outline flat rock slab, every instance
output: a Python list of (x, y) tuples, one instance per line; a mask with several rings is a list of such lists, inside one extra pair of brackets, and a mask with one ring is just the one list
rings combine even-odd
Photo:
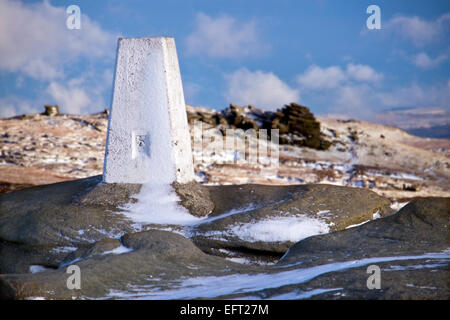
[(278, 263), (286, 265), (301, 262), (303, 266), (347, 260), (347, 256), (353, 259), (361, 259), (394, 255), (398, 256), (417, 255), (433, 252), (439, 252), (449, 249), (449, 237), (450, 198), (425, 198), (413, 201), (391, 216), (369, 222), (359, 227), (305, 239), (292, 246), (286, 254)]
[[(0, 275), (0, 299), (42, 298), (49, 299), (97, 298), (104, 299), (193, 299), (198, 298), (237, 299), (242, 298), (261, 299), (310, 299), (448, 299), (448, 289), (447, 284), (450, 256), (448, 251), (449, 199), (430, 198), (414, 201), (395, 214), (354, 228), (325, 235), (314, 236), (296, 243), (278, 264), (271, 266), (252, 266), (239, 264), (205, 254), (189, 240), (178, 234), (157, 230), (126, 234), (120, 238), (121, 246), (127, 247), (127, 251), (115, 252), (104, 242), (93, 245), (85, 259), (75, 262), (81, 271), (81, 290), (68, 290), (66, 284), (68, 276), (65, 267), (33, 274), (18, 274)], [(377, 264), (381, 270), (381, 289), (371, 290), (367, 288), (367, 265)]]
[[(75, 250), (88, 248), (92, 243), (108, 238), (116, 238), (136, 230), (134, 223), (122, 214), (120, 207), (136, 200), (132, 197), (140, 191), (141, 185), (133, 184), (113, 184), (101, 183), (101, 176), (30, 188), (7, 194), (0, 195), (0, 254), (0, 273), (28, 272), (30, 266), (37, 265), (56, 267), (66, 260), (68, 255)], [(256, 222), (280, 217), (305, 216), (315, 219), (319, 219), (333, 230), (339, 230), (349, 225), (359, 223), (372, 218), (373, 213), (378, 212), (382, 215), (386, 213), (389, 207), (389, 201), (367, 190), (323, 185), (285, 186), (276, 187), (259, 185), (225, 186), (204, 186), (194, 183), (173, 185), (180, 198), (180, 204), (188, 208), (193, 215), (200, 216), (208, 215), (201, 224), (189, 231), (197, 245), (206, 252), (223, 255), (219, 250), (223, 248), (248, 249), (257, 250), (262, 254), (275, 253), (275, 260), (288, 249), (295, 241), (256, 241), (228, 234), (229, 229), (236, 225), (244, 227)], [(222, 234), (217, 240), (217, 233)], [(234, 210), (236, 214), (228, 215)]]
[(177, 280), (184, 277), (191, 277), (221, 274), (229, 274), (242, 270), (249, 270), (249, 267), (239, 265), (220, 258), (207, 255), (195, 246), (192, 242), (180, 235), (166, 231), (153, 230), (132, 234), (127, 234), (120, 240), (131, 247), (126, 253), (100, 253), (89, 255), (86, 259), (74, 262), (81, 269), (81, 290), (72, 290), (67, 288), (67, 278), (66, 267), (34, 274), (12, 275), (0, 275), (0, 298), (15, 299), (22, 299), (32, 297), (43, 297), (49, 299), (97, 298), (114, 298), (133, 291), (130, 287), (149, 286), (155, 286), (156, 291), (165, 289), (176, 284)]
[[(293, 299), (322, 297), (328, 299), (448, 299), (447, 282), (450, 255), (448, 237), (450, 198), (430, 198), (414, 200), (396, 213), (389, 216), (389, 201), (367, 190), (321, 185), (312, 185), (277, 187), (254, 185), (189, 188), (184, 184), (185, 201), (198, 197), (207, 199), (198, 203), (204, 212), (213, 211), (189, 230), (194, 241), (175, 233), (158, 230), (135, 232), (132, 222), (122, 215), (117, 208), (131, 201), (141, 186), (100, 184), (100, 177), (85, 179), (32, 188), (0, 196), (0, 299), (44, 298), (49, 299), (95, 298), (108, 299), (144, 298), (149, 299), (237, 298), (266, 298)], [(222, 243), (211, 241), (209, 248), (199, 241), (199, 235), (203, 232), (219, 231), (226, 235), (231, 226), (278, 218), (282, 215), (322, 220), (329, 224), (331, 233), (308, 237), (294, 244), (276, 265), (251, 265), (234, 262), (205, 252), (227, 248), (236, 243), (256, 256), (268, 249), (272, 253), (287, 247), (288, 242), (272, 243), (263, 241), (259, 243), (231, 237)], [(378, 264), (382, 271), (382, 290), (367, 290), (367, 265)], [(66, 267), (74, 263), (81, 268), (81, 290), (68, 290)], [(381, 218), (347, 229), (348, 225), (357, 224), (371, 219), (376, 212)]]
[(106, 238), (117, 237), (133, 230), (132, 222), (125, 218), (117, 207), (129, 202), (131, 195), (139, 191), (139, 186), (133, 185), (114, 185), (100, 184), (101, 176), (54, 184), (34, 187), (11, 193), (0, 195), (0, 273), (28, 272), (29, 266), (34, 265), (42, 265), (50, 267), (57, 267), (66, 257), (70, 252)]
[(192, 232), (192, 239), (204, 251), (216, 254), (223, 253), (227, 250), (248, 251), (259, 251), (269, 253), (284, 254), (290, 246), (301, 239), (312, 235), (345, 229), (349, 226), (359, 224), (377, 217), (381, 217), (391, 213), (390, 201), (366, 189), (353, 188), (325, 185), (268, 186), (260, 185), (239, 185), (231, 186), (209, 187), (209, 193), (215, 205), (214, 211), (205, 222), (196, 226)]

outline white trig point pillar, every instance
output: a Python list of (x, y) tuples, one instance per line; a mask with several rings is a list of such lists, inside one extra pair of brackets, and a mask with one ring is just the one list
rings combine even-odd
[(103, 181), (107, 183), (170, 183), (174, 182), (185, 183), (194, 180), (194, 174), (190, 135), (188, 125), (183, 91), (174, 39), (165, 37), (154, 37), (150, 38), (119, 38), (112, 103), (109, 118), (104, 167)]

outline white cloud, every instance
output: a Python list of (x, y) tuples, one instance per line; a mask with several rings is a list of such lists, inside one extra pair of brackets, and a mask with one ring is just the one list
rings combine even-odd
[(347, 65), (347, 69), (346, 71), (348, 76), (353, 79), (359, 81), (375, 82), (379, 81), (383, 78), (382, 74), (375, 71), (374, 69), (367, 65), (357, 64), (358, 65), (352, 64), (351, 63)]
[(434, 68), (441, 64), (443, 62), (449, 58), (446, 54), (442, 54), (434, 58), (429, 57), (426, 53), (422, 52), (413, 57), (412, 59), (412, 63), (418, 67), (424, 69), (429, 69)]
[[(300, 93), (306, 104), (321, 105), (326, 108), (323, 113), (333, 114), (334, 117), (366, 119), (370, 121), (377, 112), (396, 107), (438, 107), (449, 110), (450, 92), (450, 80), (440, 84), (424, 85), (413, 83), (409, 85), (396, 87), (385, 87), (381, 81), (385, 76), (367, 65), (349, 63), (345, 69), (338, 66), (333, 66), (325, 68), (313, 65), (297, 77)], [(438, 62), (430, 58), (430, 61), (421, 61), (426, 67)]]
[(374, 69), (367, 65), (349, 63), (345, 71), (339, 66), (332, 66), (324, 68), (316, 65), (311, 66), (303, 73), (297, 76), (297, 80), (302, 89), (322, 90), (325, 89), (333, 89), (342, 87), (344, 84), (348, 84), (352, 81), (359, 82), (378, 82), (383, 78), (383, 74), (376, 72)]
[(381, 105), (392, 108), (393, 107), (416, 107), (427, 106), (442, 107), (448, 110), (449, 108), (448, 101), (450, 101), (450, 87), (446, 84), (440, 84), (424, 86), (416, 83), (413, 83), (407, 86), (394, 88), (389, 91), (376, 93)]
[(393, 33), (398, 35), (404, 39), (412, 42), (416, 46), (421, 47), (438, 40), (448, 32), (450, 21), (450, 12), (442, 15), (434, 21), (427, 21), (417, 16), (411, 17), (401, 16), (393, 18), (386, 23), (386, 29)]
[(300, 97), (298, 89), (293, 89), (281, 80), (274, 74), (270, 72), (266, 72), (258, 71), (252, 72), (247, 69), (242, 68), (226, 76), (228, 88), (225, 96), (230, 102), (242, 105), (251, 104), (262, 109), (271, 110), (278, 108), (287, 103), (299, 101)]
[(334, 88), (338, 86), (341, 82), (345, 81), (347, 77), (343, 70), (338, 66), (333, 66), (326, 68), (322, 68), (316, 65), (312, 65), (305, 72), (297, 77), (298, 82), (302, 87), (312, 89), (325, 89)]
[(112, 72), (108, 70), (99, 75), (92, 73), (87, 73), (80, 77), (71, 79), (65, 82), (52, 81), (47, 87), (46, 92), (53, 103), (58, 104), (61, 112), (73, 114), (77, 114), (97, 112), (104, 110), (107, 107), (102, 94), (112, 85)]
[(338, 112), (338, 113), (347, 115), (351, 117), (367, 118), (371, 116), (374, 111), (373, 109), (376, 104), (373, 99), (373, 89), (365, 84), (360, 84), (356, 85), (345, 85), (339, 88), (330, 104), (332, 106), (333, 112)]
[(232, 17), (226, 15), (222, 15), (216, 18), (213, 18), (203, 13), (199, 13), (196, 18), (196, 28), (187, 38), (186, 42), (188, 52), (192, 54), (205, 54), (211, 57), (229, 58), (258, 55), (268, 49), (268, 46), (263, 44), (259, 38), (256, 21), (251, 21), (243, 23), (238, 22)]
[(51, 80), (63, 77), (65, 68), (82, 57), (95, 58), (114, 57), (115, 37), (86, 16), (81, 14), (81, 30), (69, 30), (66, 26), (67, 15), (64, 7), (54, 7), (47, 0), (41, 3), (25, 4), (19, 1), (3, 0), (0, 3), (0, 70), (5, 70), (11, 72), (19, 72), (36, 79), (45, 80)]
[(23, 98), (14, 96), (0, 97), (0, 117), (9, 117), (21, 114), (40, 113), (44, 111), (44, 104), (58, 104), (62, 113), (76, 114), (100, 112), (109, 106), (105, 103), (104, 95), (105, 91), (111, 88), (112, 82), (112, 73), (109, 69), (102, 73), (92, 72), (85, 73), (81, 76), (66, 81), (62, 80), (55, 80), (50, 82), (45, 90), (32, 99)]
[(91, 100), (85, 89), (81, 87), (71, 85), (65, 86), (59, 83), (51, 82), (47, 89), (47, 91), (51, 97), (55, 100), (57, 104), (62, 106), (66, 113), (70, 113), (79, 114), (83, 112), (88, 106), (92, 104)]
[[(450, 88), (448, 83), (444, 83), (431, 85), (422, 85), (415, 83), (405, 86), (401, 86), (393, 88), (382, 88), (370, 86), (366, 83), (358, 84), (346, 84), (332, 90), (324, 90), (320, 92), (320, 101), (328, 107), (321, 117), (326, 118), (336, 118), (344, 119), (355, 118), (370, 121), (385, 121), (384, 110), (401, 107), (422, 108), (427, 115), (437, 108), (450, 112), (448, 101), (450, 101)], [(317, 99), (319, 93), (316, 92), (311, 95), (304, 94), (304, 97), (310, 99)]]
[[(11, 117), (20, 114), (26, 114), (36, 112), (36, 111), (33, 105), (36, 102), (14, 96), (10, 96), (8, 97), (0, 97), (0, 117)], [(43, 104), (42, 106), (42, 112), (43, 110)]]

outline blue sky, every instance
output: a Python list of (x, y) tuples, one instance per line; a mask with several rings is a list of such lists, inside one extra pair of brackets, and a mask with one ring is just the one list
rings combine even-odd
[[(450, 1), (442, 1), (363, 1), (359, 0), (223, 1), (174, 1), (115, 0), (107, 1), (32, 1), (0, 0), (0, 116), (11, 116), (17, 114), (42, 111), (44, 104), (59, 104), (64, 113), (88, 113), (97, 112), (109, 107), (114, 69), (116, 40), (120, 37), (170, 36), (175, 38), (187, 104), (223, 109), (231, 102), (241, 105), (252, 104), (267, 110), (274, 110), (293, 100), (308, 106), (314, 113), (357, 118), (375, 121), (384, 110), (403, 107), (416, 108), (440, 108), (450, 113)], [(65, 9), (72, 4), (79, 5), (82, 14), (80, 30), (67, 30)], [(381, 8), (381, 30), (370, 30), (366, 28), (367, 8), (372, 3)]]

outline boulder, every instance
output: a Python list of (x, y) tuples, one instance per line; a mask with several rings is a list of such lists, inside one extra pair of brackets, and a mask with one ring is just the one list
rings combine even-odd
[(316, 265), (333, 261), (340, 261), (388, 256), (398, 256), (419, 255), (431, 252), (440, 252), (446, 250), (449, 246), (449, 236), (450, 198), (425, 198), (412, 201), (396, 213), (385, 218), (372, 221), (358, 227), (309, 238), (298, 242), (290, 248), (286, 255), (277, 263), (285, 265), (299, 263), (303, 265)]
[(272, 120), (271, 129), (280, 129), (280, 144), (288, 144), (307, 147), (320, 150), (325, 150), (330, 147), (331, 143), (324, 138), (320, 130), (320, 122), (316, 120), (314, 116), (307, 107), (294, 103), (285, 106), (280, 110), (273, 114)]
[[(109, 237), (116, 237), (132, 230), (130, 221), (120, 214), (117, 207), (129, 201), (122, 193), (128, 186), (123, 186), (114, 192), (106, 185), (100, 184), (101, 176), (30, 188), (15, 192), (0, 195), (0, 239), (4, 241), (23, 244), (52, 247), (85, 245)], [(107, 196), (111, 197), (110, 201), (106, 200)], [(103, 192), (97, 191), (104, 188)]]
[[(132, 197), (140, 191), (141, 185), (133, 184), (107, 184), (101, 182), (102, 176), (96, 176), (90, 178), (34, 187), (15, 192), (0, 195), (0, 273), (28, 272), (30, 265), (40, 265), (53, 268), (58, 266), (61, 262), (75, 258), (71, 252), (78, 249), (89, 250), (91, 244), (108, 238), (117, 238), (136, 229), (132, 222), (120, 212), (120, 207), (128, 203), (137, 201)], [(195, 183), (185, 184), (174, 184), (174, 188), (180, 198), (180, 204), (184, 206), (195, 216), (203, 216), (213, 211), (214, 203), (210, 200), (208, 189)], [(78, 251), (76, 255), (82, 254)]]
[(40, 246), (35, 246), (27, 244), (20, 244), (4, 241), (0, 241), (0, 274), (17, 273), (26, 273), (30, 272), (30, 267), (35, 266), (40, 266), (48, 268), (57, 268), (71, 250), (77, 250), (73, 247), (62, 247)]
[[(259, 217), (254, 211), (261, 211), (267, 214), (272, 210), (286, 211), (301, 207), (307, 216), (317, 215), (317, 210), (324, 211), (333, 209), (330, 204), (342, 206), (344, 219), (338, 225), (345, 229), (345, 219), (350, 219), (351, 223), (367, 218), (376, 210), (382, 217), (362, 225), (304, 239), (294, 244), (277, 264), (268, 266), (239, 264), (219, 257), (206, 254), (189, 239), (175, 233), (158, 230), (151, 230), (139, 232), (126, 232), (118, 239), (103, 239), (86, 243), (77, 243), (79, 250), (65, 255), (62, 263), (35, 273), (26, 273), (14, 264), (11, 270), (15, 274), (0, 274), (0, 299), (147, 299), (244, 298), (303, 299), (308, 298), (347, 299), (448, 299), (447, 283), (449, 254), (448, 250), (449, 198), (431, 198), (415, 200), (394, 215), (388, 215), (386, 198), (372, 196), (368, 191), (323, 185), (276, 187), (247, 185), (247, 186), (208, 187), (210, 197), (215, 205), (214, 211), (207, 219), (211, 223), (240, 214), (251, 213), (253, 217)], [(43, 257), (46, 249), (41, 252), (36, 245), (23, 248), (8, 248), (2, 254), (16, 252), (16, 262), (24, 263), (29, 257), (36, 262)], [(367, 266), (374, 264), (381, 268), (381, 289), (371, 290), (367, 289)], [(67, 281), (71, 274), (67, 273), (68, 266), (73, 264), (80, 268), (81, 289), (68, 289)], [(259, 204), (264, 206), (226, 216), (232, 209), (241, 208), (246, 204)], [(65, 220), (59, 220), (60, 227), (65, 225)], [(74, 201), (80, 203), (79, 194)], [(341, 196), (335, 199), (334, 194)]]
[(82, 247), (66, 256), (66, 258), (62, 261), (61, 265), (68, 265), (73, 263), (76, 261), (87, 259), (87, 258), (104, 254), (120, 247), (121, 245), (120, 240), (116, 239), (108, 238), (99, 241), (84, 248)]
[(224, 274), (229, 274), (238, 270), (246, 270), (250, 268), (218, 258), (206, 255), (187, 239), (180, 235), (166, 231), (153, 230), (138, 233), (125, 235), (121, 240), (125, 245), (129, 245), (131, 249), (119, 254), (109, 253), (105, 254), (89, 255), (86, 259), (72, 262), (80, 268), (81, 289), (68, 289), (67, 280), (70, 276), (67, 272), (67, 266), (63, 266), (59, 269), (32, 274), (22, 274), (0, 275), (0, 298), (5, 299), (43, 298), (48, 299), (97, 298), (124, 298), (128, 294), (139, 295), (139, 288), (154, 288), (156, 293), (174, 284), (177, 279), (191, 277)]
[(219, 112), (203, 111), (194, 111), (190, 108), (187, 113), (189, 123), (192, 124), (196, 121), (201, 121), (209, 125), (219, 127), (225, 134), (225, 129), (229, 128), (246, 130), (249, 129), (264, 129), (268, 130), (275, 129), (279, 129), (279, 143), (311, 148), (321, 150), (326, 150), (331, 146), (331, 142), (327, 140), (321, 132), (321, 125), (310, 111), (308, 107), (302, 106), (296, 103), (291, 103), (274, 112), (261, 110), (250, 105), (242, 107), (232, 104), (227, 108)]
[(210, 198), (208, 187), (199, 184), (195, 182), (188, 183), (186, 184), (182, 184), (175, 182), (173, 186), (177, 194), (180, 199), (180, 204), (184, 207), (189, 210), (192, 215), (200, 217), (205, 216), (212, 212), (214, 208), (214, 204)]
[(342, 230), (349, 226), (361, 223), (372, 219), (376, 216), (384, 216), (391, 213), (390, 201), (366, 189), (351, 188), (328, 185), (304, 185), (282, 186), (248, 185), (226, 186), (209, 187), (210, 196), (215, 205), (214, 212), (202, 223), (196, 226), (192, 232), (192, 239), (200, 248), (206, 252), (220, 255), (224, 250), (241, 251), (251, 251), (253, 256), (257, 252), (261, 255), (283, 255), (289, 247), (302, 238), (321, 233), (326, 233), (330, 231)]

